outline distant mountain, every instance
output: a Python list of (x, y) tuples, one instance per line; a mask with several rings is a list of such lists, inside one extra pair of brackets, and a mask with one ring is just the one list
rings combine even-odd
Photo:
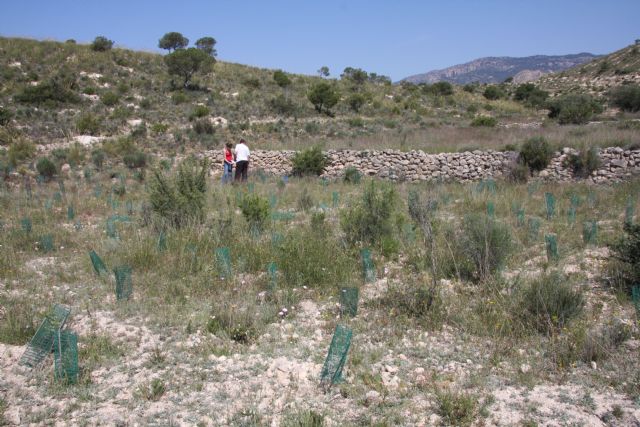
[(402, 80), (414, 83), (434, 83), (440, 81), (446, 81), (457, 84), (465, 84), (474, 82), (487, 83), (500, 83), (510, 77), (514, 77), (514, 82), (519, 83), (535, 80), (546, 74), (565, 70), (593, 60), (599, 56), (588, 53), (581, 53), (572, 55), (552, 56), (539, 55), (519, 58), (511, 57), (490, 57), (482, 58), (463, 64), (457, 65), (440, 70), (436, 70), (407, 77)]

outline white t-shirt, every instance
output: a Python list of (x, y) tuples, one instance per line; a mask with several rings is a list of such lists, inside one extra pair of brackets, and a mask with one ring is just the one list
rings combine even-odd
[(235, 148), (236, 157), (236, 161), (249, 161), (250, 151), (247, 145), (240, 143)]

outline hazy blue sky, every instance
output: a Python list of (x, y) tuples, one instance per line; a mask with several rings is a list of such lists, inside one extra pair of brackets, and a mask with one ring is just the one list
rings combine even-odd
[(387, 1), (367, 0), (283, 1), (235, 1), (93, 0), (31, 0), (4, 1), (0, 9), (0, 35), (62, 40), (73, 38), (80, 42), (90, 42), (97, 35), (103, 35), (115, 41), (118, 46), (158, 52), (157, 41), (167, 31), (180, 31), (193, 42), (204, 35), (216, 38), (219, 59), (269, 68), (281, 68), (290, 72), (314, 74), (321, 65), (328, 65), (333, 75), (338, 75), (347, 66), (360, 67), (368, 71), (391, 76), (394, 81), (409, 75), (449, 66), (485, 56), (525, 56), (537, 54), (608, 53), (630, 44), (640, 36), (640, 0), (497, 0)]

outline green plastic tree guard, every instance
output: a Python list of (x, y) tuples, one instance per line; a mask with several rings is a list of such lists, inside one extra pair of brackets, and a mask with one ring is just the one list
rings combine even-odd
[(108, 273), (108, 270), (106, 266), (102, 260), (97, 253), (93, 250), (89, 252), (89, 254), (92, 264), (93, 267), (95, 272), (99, 275)]
[(352, 331), (349, 327), (339, 324), (336, 327), (321, 373), (321, 384), (329, 388), (331, 385), (343, 382), (342, 372), (345, 364), (352, 337)]
[(341, 314), (344, 318), (344, 316), (355, 317), (357, 314), (359, 295), (359, 289), (356, 287), (348, 287), (340, 289), (340, 308)]
[(547, 258), (549, 262), (557, 262), (559, 259), (558, 247), (557, 242), (557, 236), (554, 234), (546, 234), (545, 237), (545, 241)]
[(32, 368), (40, 364), (45, 357), (51, 352), (54, 340), (54, 334), (63, 327), (70, 313), (69, 308), (56, 303), (45, 316), (41, 324), (27, 346), (19, 362), (20, 365), (27, 366)]
[(126, 265), (122, 265), (114, 268), (114, 272), (116, 281), (116, 296), (117, 300), (129, 299), (131, 297), (133, 289), (132, 284), (132, 270), (130, 266)]
[(586, 244), (597, 244), (597, 220), (591, 220), (583, 223), (583, 242)]
[(78, 338), (76, 334), (70, 331), (59, 329), (54, 335), (54, 341), (53, 345), (54, 355), (54, 366), (55, 378), (69, 384), (73, 384), (77, 383), (79, 370), (78, 365)]
[(547, 220), (551, 220), (555, 214), (555, 198), (552, 193), (546, 192), (545, 195), (546, 210), (546, 214)]
[(216, 248), (215, 252), (216, 260), (221, 278), (230, 278), (232, 275), (232, 270), (230, 253), (228, 247)]
[(370, 249), (365, 248), (360, 251), (361, 255), (362, 266), (364, 279), (365, 283), (373, 283), (376, 279), (376, 274), (374, 264), (372, 259)]

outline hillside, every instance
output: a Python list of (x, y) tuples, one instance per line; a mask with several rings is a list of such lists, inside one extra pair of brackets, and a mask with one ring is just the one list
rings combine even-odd
[[(431, 128), (450, 125), (467, 126), (478, 115), (492, 116), (498, 120), (523, 121), (538, 117), (537, 113), (512, 100), (487, 101), (480, 90), (468, 92), (456, 87), (445, 93), (413, 85), (393, 85), (370, 76), (361, 83), (349, 78), (331, 79), (286, 73), (291, 83), (283, 89), (274, 81), (272, 70), (218, 61), (209, 73), (196, 75), (193, 80), (196, 91), (173, 87), (162, 55), (121, 49), (95, 53), (87, 45), (0, 37), (0, 105), (12, 114), (11, 127), (39, 145), (72, 141), (82, 134), (106, 139), (134, 135), (139, 145), (170, 152), (187, 149), (220, 147), (224, 141), (245, 137), (266, 148), (295, 148), (320, 142), (339, 147), (352, 147), (354, 141), (382, 141), (386, 146), (403, 144), (413, 139), (419, 140)], [(328, 82), (339, 95), (338, 103), (331, 110), (331, 115), (318, 113), (307, 97), (311, 88), (321, 82)], [(46, 94), (53, 82), (65, 89), (68, 100), (25, 100), (24, 94), (40, 89)], [(12, 138), (0, 128), (0, 143), (6, 146)]]
[(610, 88), (631, 83), (640, 83), (640, 44), (634, 44), (589, 62), (558, 73), (550, 74), (539, 79), (537, 83), (545, 89), (557, 93), (578, 92), (582, 93), (603, 94)]
[(461, 85), (474, 82), (485, 83), (500, 83), (511, 76), (517, 84), (534, 80), (545, 74), (564, 70), (592, 60), (598, 56), (588, 53), (570, 55), (552, 56), (539, 55), (526, 57), (485, 57), (466, 63), (453, 66), (440, 70), (436, 70), (407, 77), (402, 81), (408, 81), (412, 83), (434, 83), (440, 81), (446, 81)]

